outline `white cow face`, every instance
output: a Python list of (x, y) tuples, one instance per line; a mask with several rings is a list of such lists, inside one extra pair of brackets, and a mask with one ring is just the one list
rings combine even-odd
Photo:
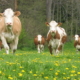
[(42, 36), (40, 35), (36, 36), (38, 37), (38, 41), (40, 41), (41, 43)]
[(52, 21), (49, 23), (50, 27), (50, 31), (53, 36), (55, 35), (58, 23), (56, 21)]
[(75, 35), (75, 41), (78, 41), (79, 35)]
[(3, 14), (4, 14), (5, 20), (6, 27), (7, 26), (12, 26), (13, 24), (13, 19), (14, 13), (12, 9), (10, 8), (9, 8), (5, 10)]

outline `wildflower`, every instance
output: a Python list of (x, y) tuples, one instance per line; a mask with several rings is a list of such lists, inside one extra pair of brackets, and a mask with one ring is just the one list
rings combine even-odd
[(46, 76), (46, 77), (43, 78), (48, 79), (50, 78)]
[(19, 76), (22, 76), (24, 74), (20, 73), (19, 72)]
[(56, 72), (55, 75), (58, 75), (58, 72)]
[(77, 74), (80, 74), (80, 72), (77, 72)]
[(33, 76), (37, 76), (37, 74), (33, 74)]
[(28, 72), (31, 73), (32, 73), (32, 71)]
[(67, 70), (70, 68), (65, 68)]
[(21, 72), (25, 72), (23, 69)]
[(13, 79), (10, 75), (8, 78), (8, 79), (12, 80)]
[(20, 68), (23, 68), (21, 65)]
[(75, 73), (75, 70), (72, 70), (71, 73)]
[(0, 71), (0, 75), (2, 72), (3, 71)]

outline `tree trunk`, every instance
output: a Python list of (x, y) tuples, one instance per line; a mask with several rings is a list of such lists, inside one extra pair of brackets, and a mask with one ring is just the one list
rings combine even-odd
[(47, 21), (50, 22), (51, 20), (51, 12), (52, 0), (46, 0), (46, 4), (47, 8), (46, 11), (47, 17)]

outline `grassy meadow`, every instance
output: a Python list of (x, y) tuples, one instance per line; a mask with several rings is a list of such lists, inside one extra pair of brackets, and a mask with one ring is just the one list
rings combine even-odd
[(64, 49), (63, 54), (60, 54), (56, 56), (52, 55), (52, 57), (47, 49), (43, 52), (39, 54), (38, 52), (37, 54), (37, 50), (27, 50), (25, 51), (21, 50), (17, 50), (16, 54), (15, 55), (11, 54), (5, 54), (4, 48), (1, 52), (0, 50), (0, 80), (80, 80), (80, 53), (78, 54), (77, 55), (74, 46), (73, 48), (73, 43), (67, 43), (64, 45)]

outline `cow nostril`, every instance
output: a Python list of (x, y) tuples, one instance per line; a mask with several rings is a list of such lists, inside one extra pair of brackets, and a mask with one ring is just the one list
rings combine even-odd
[(11, 23), (7, 23), (7, 25), (11, 25)]

